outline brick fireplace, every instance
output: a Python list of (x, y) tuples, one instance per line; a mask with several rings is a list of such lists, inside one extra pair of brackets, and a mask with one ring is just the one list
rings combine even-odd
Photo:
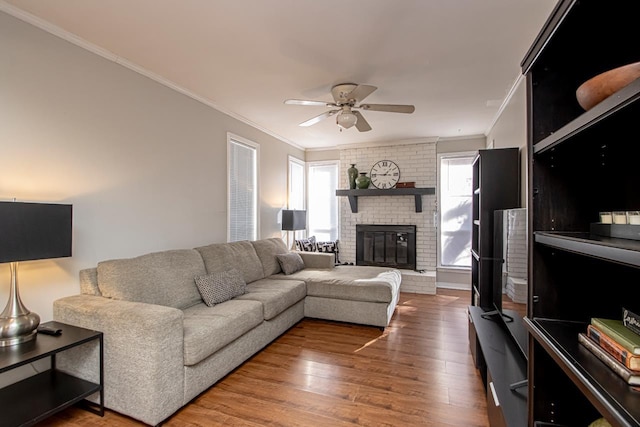
[[(402, 292), (435, 293), (436, 247), (436, 229), (434, 223), (434, 216), (436, 209), (436, 195), (423, 195), (422, 200), (422, 212), (416, 212), (414, 196), (392, 196), (358, 197), (358, 213), (352, 213), (347, 197), (340, 197), (340, 247), (341, 261), (357, 263), (357, 225), (382, 225), (415, 226), (415, 269), (410, 267), (403, 271)], [(417, 188), (436, 187), (436, 142), (425, 141), (421, 143), (409, 143), (395, 145), (340, 149), (340, 188), (348, 188), (347, 169), (354, 163), (359, 171), (369, 173), (371, 168), (377, 161), (386, 159), (394, 161), (400, 167), (400, 181), (414, 181)], [(410, 272), (414, 269), (424, 270), (425, 273)]]

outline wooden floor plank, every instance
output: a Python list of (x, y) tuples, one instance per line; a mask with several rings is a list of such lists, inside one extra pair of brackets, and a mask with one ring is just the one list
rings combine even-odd
[[(475, 369), (469, 352), (466, 308), (470, 300), (469, 291), (438, 290), (438, 295), (402, 294), (391, 324), (384, 331), (371, 327), (312, 319), (305, 319), (168, 419), (163, 425), (176, 427), (215, 426), (390, 426), (442, 426), (487, 427), (485, 391), (478, 373)], [(73, 427), (106, 426), (129, 427), (143, 424), (109, 410), (103, 419), (76, 408), (70, 408), (41, 423), (45, 426), (66, 426)]]

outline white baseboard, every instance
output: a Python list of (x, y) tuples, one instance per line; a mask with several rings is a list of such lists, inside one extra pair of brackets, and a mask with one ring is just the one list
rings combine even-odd
[(471, 290), (471, 285), (469, 284), (464, 283), (442, 282), (436, 282), (436, 288), (450, 289), (461, 290)]

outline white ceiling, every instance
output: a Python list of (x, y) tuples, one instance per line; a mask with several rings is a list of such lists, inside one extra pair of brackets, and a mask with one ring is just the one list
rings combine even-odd
[[(346, 144), (479, 135), (488, 131), (520, 72), (519, 64), (555, 4), (555, 0), (158, 0), (9, 0), (0, 2), (2, 9), (19, 16), (23, 10), (45, 21), (42, 26), (60, 33), (53, 25), (109, 52), (113, 55), (236, 117), (240, 118), (284, 140), (305, 148), (331, 147)], [(283, 105), (283, 99), (298, 98), (331, 101), (330, 88), (336, 83), (350, 82), (373, 85), (380, 88), (366, 99), (367, 103), (415, 104), (416, 112), (410, 115), (367, 111), (363, 113), (374, 130), (361, 134), (354, 128), (340, 132), (333, 116), (307, 129), (296, 125), (325, 111), (325, 107)]]

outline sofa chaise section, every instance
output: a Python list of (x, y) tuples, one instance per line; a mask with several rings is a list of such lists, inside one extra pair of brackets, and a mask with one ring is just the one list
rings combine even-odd
[[(316, 318), (377, 326), (383, 328), (389, 324), (398, 301), (401, 275), (398, 270), (379, 267), (351, 266), (338, 266), (334, 268), (316, 269), (304, 269), (288, 276), (282, 274), (274, 275), (269, 278), (281, 280), (286, 279), (305, 281), (307, 289), (307, 295), (305, 299), (305, 317)], [(331, 254), (301, 253), (306, 264), (308, 257), (321, 255), (328, 256), (333, 259)]]

